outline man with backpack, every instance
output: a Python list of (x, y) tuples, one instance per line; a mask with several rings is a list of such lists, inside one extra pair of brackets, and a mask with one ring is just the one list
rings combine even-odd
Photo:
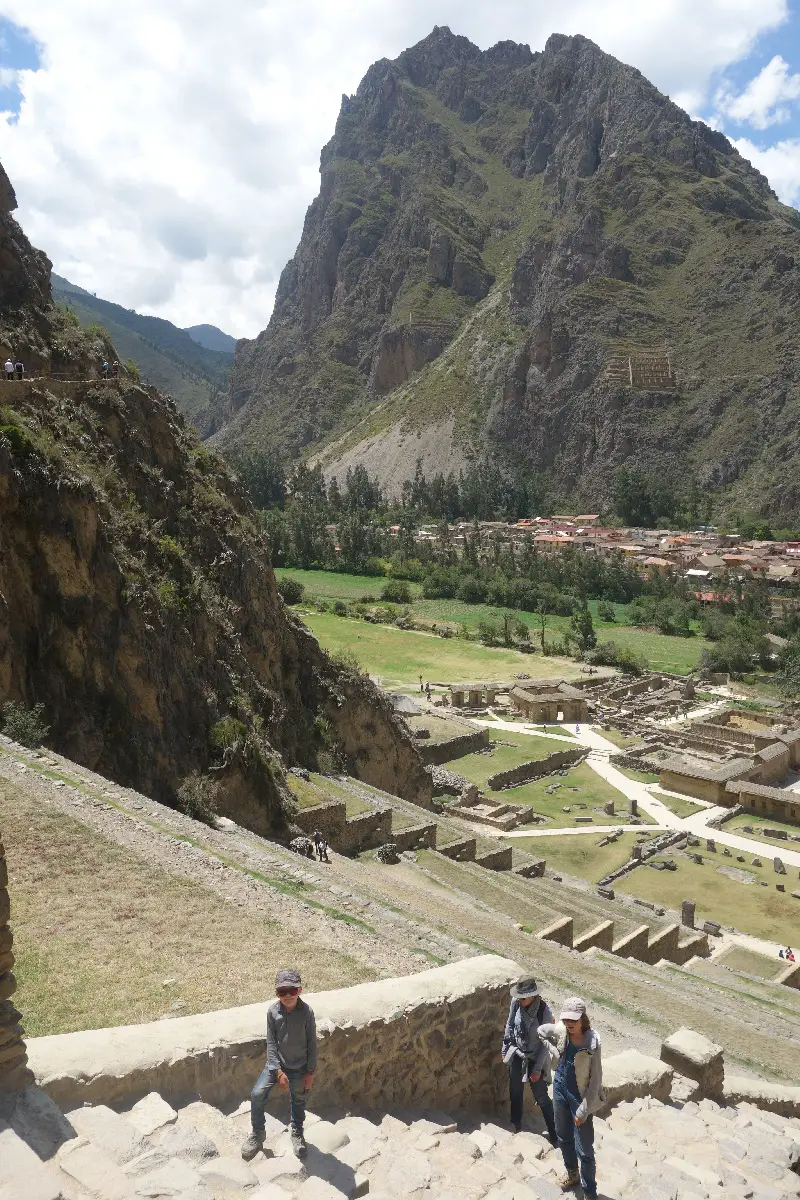
[(557, 1139), (553, 1105), (548, 1093), (548, 1083), (550, 1072), (550, 1056), (546, 1045), (538, 1036), (539, 1025), (553, 1024), (552, 1010), (541, 996), (535, 979), (528, 976), (511, 987), (511, 1004), (502, 1043), (503, 1061), (509, 1066), (510, 1120), (515, 1132), (521, 1132), (525, 1082), (529, 1083), (535, 1100), (541, 1111), (552, 1144), (557, 1145)]

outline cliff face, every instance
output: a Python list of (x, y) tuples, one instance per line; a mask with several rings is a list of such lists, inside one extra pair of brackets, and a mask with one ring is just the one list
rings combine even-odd
[[(73, 759), (172, 804), (180, 783), (193, 772), (209, 772), (220, 781), (219, 810), (261, 832), (284, 820), (284, 764), (315, 767), (324, 751), (360, 778), (411, 798), (430, 798), (430, 784), (417, 751), (385, 699), (367, 679), (330, 660), (305, 627), (288, 613), (276, 590), (266, 539), (251, 507), (219, 458), (205, 450), (170, 400), (129, 381), (42, 381), (0, 383), (0, 703), (44, 704), (52, 746)], [(0, 257), (0, 295), (14, 296), (3, 326), (38, 349), (42, 366), (52, 362), (65, 328), (49, 299), (49, 265), (7, 217)], [(77, 329), (65, 359), (72, 374), (92, 370), (92, 344)]]
[(77, 323), (53, 304), (50, 285), (51, 263), (44, 253), (32, 247), (12, 214), (17, 206), (15, 193), (4, 169), (0, 164), (0, 355), (21, 361), (28, 375), (57, 374), (78, 378), (98, 375), (104, 359), (114, 360), (113, 347), (106, 337), (81, 330)]
[[(345, 96), (333, 139), (322, 152), (320, 194), (308, 211), (298, 251), (283, 272), (272, 319), (263, 334), (237, 348), (222, 446), (281, 442), (293, 454), (316, 452), (332, 474), (357, 457), (392, 481), (415, 468), (408, 437), (420, 434), (425, 469), (446, 471), (484, 453), (515, 469), (548, 471), (558, 493), (589, 504), (604, 499), (615, 469), (628, 462), (685, 475), (742, 503), (788, 514), (800, 508), (800, 471), (786, 487), (787, 468), (795, 459), (792, 430), (800, 413), (792, 332), (800, 280), (799, 214), (779, 203), (765, 181), (721, 135), (690, 119), (641, 76), (582, 37), (552, 36), (541, 55), (509, 42), (484, 51), (441, 27), (396, 60), (375, 63), (352, 98)], [(627, 391), (606, 378), (612, 358), (665, 349), (679, 384), (676, 392)]]

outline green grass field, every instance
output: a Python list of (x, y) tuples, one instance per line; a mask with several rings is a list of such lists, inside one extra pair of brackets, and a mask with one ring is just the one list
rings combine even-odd
[[(474, 753), (453, 760), (447, 764), (451, 770), (465, 777), (483, 789), (487, 787), (487, 780), (489, 776), (535, 760), (540, 760), (561, 748), (558, 743), (552, 740), (506, 730), (497, 730), (489, 729), (489, 737), (494, 749), (489, 753)], [(514, 743), (509, 745), (501, 743)]]
[[(627, 798), (583, 762), (569, 769), (565, 777), (546, 777), (496, 794), (509, 803), (527, 804), (538, 814), (550, 818), (552, 824), (562, 827), (574, 827), (576, 816), (593, 816), (595, 824), (602, 826), (625, 824), (627, 820)], [(610, 800), (615, 802), (615, 817), (593, 810), (600, 809)], [(586, 809), (563, 813), (563, 807), (571, 807), (580, 802), (587, 805)], [(640, 820), (645, 824), (655, 823), (640, 809)], [(551, 794), (547, 795), (547, 788), (557, 783), (561, 785)]]
[[(768, 858), (760, 856), (765, 864), (762, 868), (751, 867), (749, 854), (745, 864), (736, 863), (736, 857), (724, 858), (719, 851), (715, 854), (701, 851), (705, 863), (698, 865), (679, 855), (672, 856), (677, 864), (677, 871), (656, 871), (645, 866), (638, 868), (625, 877), (619, 888), (634, 896), (653, 901), (679, 911), (683, 899), (688, 898), (697, 902), (698, 926), (705, 919), (715, 920), (757, 937), (791, 944), (792, 936), (797, 940), (800, 903), (792, 898), (789, 889), (784, 893), (777, 892), (775, 886), (777, 877)], [(723, 865), (731, 866), (748, 872), (754, 879), (753, 883), (745, 884), (720, 873), (716, 868)], [(759, 886), (763, 880), (767, 887)]]
[(693, 815), (702, 810), (703, 806), (695, 803), (688, 799), (671, 794), (667, 794), (658, 789), (654, 789), (652, 793), (654, 797), (658, 799), (678, 817), (685, 818)]
[(324, 648), (333, 653), (344, 651), (355, 654), (363, 671), (380, 677), (384, 685), (409, 684), (418, 689), (420, 673), (429, 681), (447, 683), (481, 681), (509, 682), (516, 673), (524, 671), (536, 678), (575, 678), (578, 671), (573, 661), (525, 654), (505, 649), (492, 649), (459, 639), (441, 639), (433, 635), (400, 630), (392, 626), (375, 625), (326, 613), (303, 615), (303, 620)]
[(769, 958), (765, 955), (754, 952), (740, 946), (735, 946), (717, 958), (716, 962), (720, 965), (771, 981), (785, 964), (782, 960), (775, 958)]
[(604, 728), (599, 731), (601, 735), (620, 749), (626, 749), (642, 739), (635, 736), (627, 735), (616, 729), (608, 729)]
[[(593, 616), (598, 641), (613, 641), (621, 648), (629, 649), (645, 658), (652, 669), (687, 674), (699, 665), (702, 650), (709, 644), (699, 635), (688, 638), (672, 637), (626, 625), (601, 620), (597, 615), (597, 601), (590, 601), (589, 606)], [(368, 595), (379, 599), (381, 589), (386, 581), (383, 577), (359, 576), (322, 571), (303, 571), (290, 568), (276, 568), (275, 573), (278, 578), (287, 575), (303, 583), (308, 595), (330, 600), (357, 601)], [(479, 604), (475, 605), (452, 599), (422, 600), (420, 585), (411, 583), (410, 587), (414, 596), (413, 615), (426, 621), (465, 626), (474, 633), (482, 620), (498, 621), (506, 610), (489, 605)], [(570, 624), (567, 617), (547, 616), (547, 640), (562, 636)], [(539, 621), (535, 614), (521, 612), (514, 614), (532, 630), (532, 642), (538, 646)], [(615, 606), (621, 617), (624, 613), (624, 606)]]
[(344, 801), (346, 805), (346, 815), (350, 818), (371, 810), (370, 806), (359, 797), (352, 794), (333, 780), (316, 773), (310, 773), (310, 781), (308, 782), (294, 775), (287, 775), (288, 785), (300, 810), (331, 801)]
[(583, 836), (563, 836), (510, 839), (515, 847), (546, 859), (548, 868), (558, 870), (595, 883), (631, 858), (632, 847), (637, 841), (637, 834), (625, 833), (613, 844), (603, 847), (597, 847), (598, 835), (590, 832)]
[[(725, 830), (730, 831), (741, 831), (744, 826), (749, 826), (755, 830), (759, 830), (766, 827), (785, 831), (789, 834), (800, 835), (800, 824), (782, 821), (764, 816), (747, 813), (741, 813), (724, 824)], [(781, 840), (766, 838), (767, 844), (776, 846), (776, 854), (780, 853)], [(798, 805), (800, 808), (800, 795), (798, 795)]]

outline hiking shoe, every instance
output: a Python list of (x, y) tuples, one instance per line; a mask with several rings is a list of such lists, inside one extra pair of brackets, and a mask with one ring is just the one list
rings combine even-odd
[(303, 1131), (292, 1128), (291, 1133), (291, 1146), (294, 1153), (298, 1158), (302, 1158), (306, 1157), (308, 1150), (306, 1142), (304, 1138)]
[(262, 1150), (265, 1136), (251, 1133), (242, 1145), (241, 1152), (242, 1158), (246, 1161), (250, 1161)]
[(558, 1185), (563, 1192), (569, 1191), (577, 1187), (580, 1181), (578, 1169), (572, 1171), (568, 1171), (556, 1181)]

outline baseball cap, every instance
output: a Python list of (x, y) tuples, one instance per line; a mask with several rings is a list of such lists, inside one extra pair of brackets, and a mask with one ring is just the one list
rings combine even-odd
[(586, 1014), (587, 1008), (585, 1001), (578, 997), (570, 997), (564, 1001), (562, 1010), (560, 1014), (560, 1020), (579, 1020)]
[(300, 974), (296, 969), (290, 968), (283, 968), (278, 970), (275, 981), (276, 988), (286, 987), (299, 988), (301, 985), (301, 978)]

